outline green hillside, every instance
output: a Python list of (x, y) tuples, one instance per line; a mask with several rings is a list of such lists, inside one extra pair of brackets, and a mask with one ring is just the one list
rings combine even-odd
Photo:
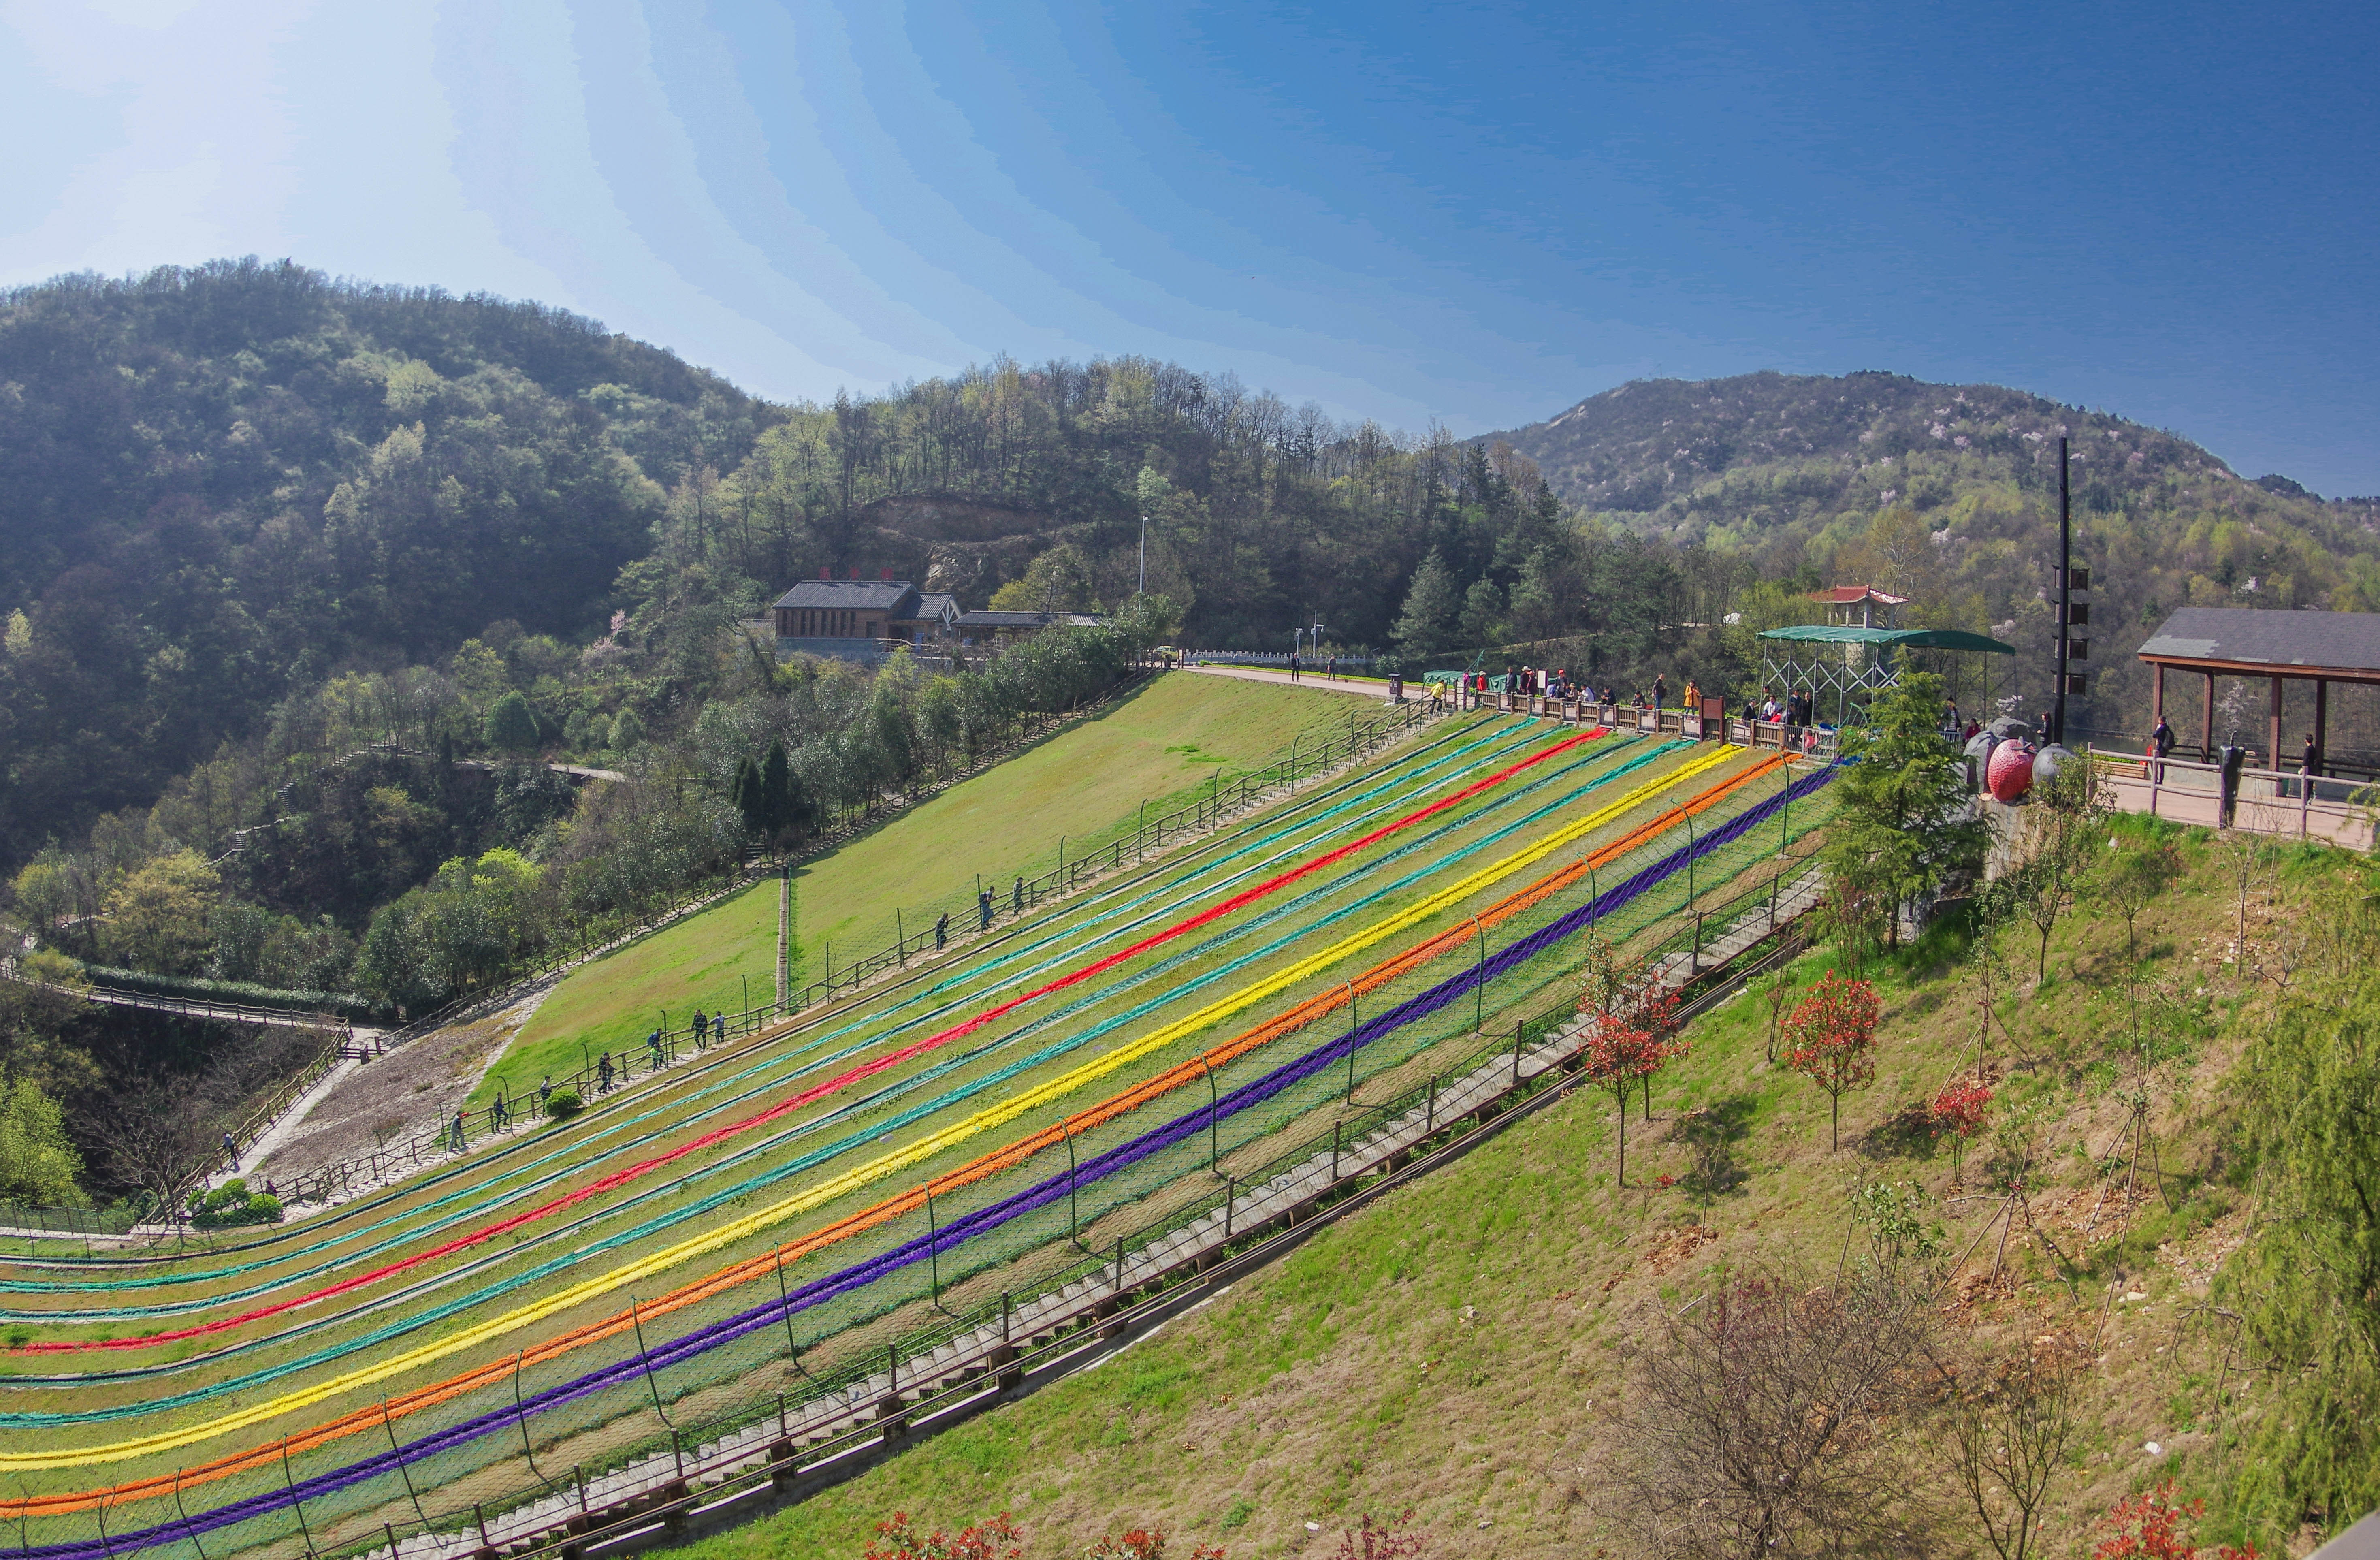
[[(1546, 421), (1489, 437), (1526, 456), (1590, 523), (1677, 546), (1735, 560), (1732, 587), (1704, 598), (1767, 625), (1810, 608), (1757, 595), (1755, 582), (1871, 582), (1913, 598), (1911, 621), (1990, 631), (2020, 649), (2006, 685), (2036, 712), (2048, 690), (2050, 614), (2042, 593), (2057, 557), (2058, 436), (2070, 438), (2076, 559), (2092, 568), (2089, 688), (2076, 722), (2107, 735), (2146, 731), (2147, 678), (2131, 653), (2167, 613), (2184, 604), (2380, 611), (2380, 498), (2325, 502), (2282, 476), (2246, 481), (2184, 436), (1996, 385), (1937, 385), (1898, 375), (1792, 376), (1770, 372), (1705, 382), (1638, 381), (1586, 399)], [(2357, 745), (2380, 749), (2380, 703), (2357, 713)]]
[[(1828, 1098), (1768, 1056), (1769, 1010), (1755, 992), (1691, 1026), (1692, 1055), (1657, 1087), (1651, 1124), (1631, 1123), (1628, 1188), (1613, 1188), (1611, 1096), (1589, 1090), (1514, 1126), (1465, 1158), (1320, 1232), (1302, 1249), (1104, 1364), (953, 1430), (794, 1508), (674, 1552), (691, 1560), (859, 1554), (875, 1525), (895, 1512), (950, 1531), (1005, 1510), (1023, 1527), (1033, 1560), (1079, 1554), (1103, 1534), (1144, 1525), (1243, 1557), (1334, 1552), (1342, 1530), (1412, 1507), (1431, 1555), (1650, 1554), (1622, 1477), (1641, 1462), (1645, 1350), (1660, 1317), (1706, 1301), (1733, 1272), (1799, 1271), (1814, 1285), (1878, 1261), (1879, 1225), (1853, 1217), (1855, 1188), (1917, 1188), (1910, 1277), (1939, 1294), (1933, 1347), (1967, 1367), (2035, 1357), (2073, 1361), (2072, 1432), (2052, 1478), (2042, 1554), (2086, 1553), (2095, 1520), (2121, 1497), (2168, 1475), (2214, 1505), (2201, 1537), (2253, 1533), (2272, 1554), (2298, 1530), (2301, 1502), (2352, 1517), (2374, 1500), (2367, 1422), (2299, 1426), (2366, 1390), (2368, 1362), (2336, 1383), (2269, 1383), (2245, 1364), (2281, 1335), (2291, 1348), (2324, 1348), (2372, 1335), (2368, 1295), (2325, 1330), (2276, 1271), (2304, 1271), (2307, 1248), (2254, 1222), (2272, 1196), (2352, 1196), (2341, 1183), (2284, 1191), (2300, 1167), (2272, 1154), (2258, 1090), (2232, 1091), (2248, 1056), (2284, 1057), (2311, 1009), (2286, 992), (2291, 923), (2362, 881), (2359, 868), (2330, 851), (2265, 849), (2250, 866), (2252, 975), (2222, 957), (2240, 897), (2238, 847), (2119, 822), (2121, 848), (2177, 845), (2185, 874), (2139, 918), (2135, 958), (2121, 917), (2105, 906), (2080, 910), (2051, 937), (2048, 983), (2028, 996), (2034, 935), (2026, 925), (2000, 934), (2025, 978), (2004, 991), (1980, 1075), (1992, 1082), (1991, 1125), (1959, 1154), (1924, 1125), (1937, 1091), (1977, 1075), (1976, 954), (1966, 928), (1953, 925), (1895, 961), (1867, 966), (1885, 1001), (1876, 1081), (1844, 1100), (1841, 1151), (1829, 1152)], [(1981, 1552), (1974, 1518), (1946, 1459), (1948, 1423), (1916, 1405), (1888, 1447), (1904, 1554)], [(2316, 958), (2325, 1002), (2369, 988), (2344, 943)], [(1790, 1001), (1840, 961), (1822, 950), (1784, 977)], [(2145, 1052), (2127, 1038), (2139, 1003), (2148, 1004)], [(2150, 1114), (2138, 1136), (2126, 1100), (2144, 1089)], [(2340, 1241), (2369, 1238), (2368, 1213)], [(2340, 1068), (2369, 1080), (2366, 1057)]]
[[(1144, 798), (1158, 815), (1220, 774), (1235, 774), (1285, 750), (1293, 737), (1343, 734), (1349, 713), (1374, 707), (1372, 699), (1226, 678), (1180, 675), (1160, 677), (1062, 733), (893, 818), (858, 839), (797, 868), (794, 879), (795, 940), (791, 979), (796, 987), (823, 977), (829, 944), (838, 968), (892, 945), (898, 909), (914, 937), (947, 908), (963, 932), (977, 875), (998, 886), (1054, 866), (1062, 835), (1081, 847), (1132, 825)], [(757, 1005), (773, 993), (779, 902), (773, 880), (572, 973), (547, 997), (474, 1099), (489, 1095), (507, 1079), (516, 1092), (549, 1071), (566, 1073), (581, 1066), (581, 1042), (590, 1054), (636, 1043), (667, 1013), (680, 1026), (693, 1010), (739, 1009), (747, 990)]]

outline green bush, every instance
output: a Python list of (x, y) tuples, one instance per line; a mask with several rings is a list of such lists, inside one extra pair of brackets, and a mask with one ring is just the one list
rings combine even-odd
[(244, 1178), (235, 1178), (212, 1191), (192, 1196), (188, 1204), (192, 1225), (202, 1229), (281, 1222), (285, 1213), (278, 1198), (263, 1192), (250, 1192)]
[(557, 1091), (546, 1100), (544, 1110), (547, 1116), (556, 1122), (565, 1121), (580, 1113), (585, 1103), (576, 1091), (565, 1089)]

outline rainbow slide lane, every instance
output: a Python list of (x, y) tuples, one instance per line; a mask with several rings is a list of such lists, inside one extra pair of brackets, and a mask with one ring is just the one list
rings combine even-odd
[[(29, 1546), (28, 1560), (83, 1560), (174, 1542), (324, 1496), (485, 1436), (520, 1433), (528, 1417), (682, 1362), (942, 1251), (1066, 1195), (1085, 1180), (1101, 1178), (1208, 1129), (1220, 1114), (1235, 1115), (1319, 1072), (1382, 1037), (1447, 1005), (1586, 929), (1695, 859), (1731, 844), (1790, 802), (1803, 798), (1834, 778), (1831, 766), (1793, 785), (1479, 963), (1223, 1096), (1085, 1162), (856, 1265), (808, 1282), (761, 1304), (506, 1407), (433, 1432), (335, 1470), (289, 1482), (287, 1488), (155, 1526), (99, 1539)], [(179, 1508), (181, 1491), (230, 1470), (226, 1460), (210, 1468), (75, 1494), (0, 1503), (0, 1517), (52, 1516), (172, 1494)], [(243, 1454), (239, 1460), (285, 1458), (297, 1437)], [(782, 1250), (741, 1267), (747, 1278), (767, 1275), (786, 1254)], [(358, 1417), (359, 1429), (386, 1423), (394, 1404)], [(913, 1190), (912, 1198), (955, 1184), (965, 1169)], [(1552, 891), (1540, 883), (1512, 898), (1539, 902)], [(990, 1159), (1022, 1163), (1014, 1145)], [(1574, 882), (1582, 862), (1553, 874)], [(1589, 861), (1615, 859), (1609, 848), (1592, 853)], [(306, 1446), (322, 1445), (328, 1435), (309, 1434)], [(1196, 1078), (1196, 1064), (1174, 1072)], [(492, 1380), (514, 1368), (504, 1361)]]
[[(823, 1044), (868, 1028), (894, 1015), (958, 990), (1071, 939), (1120, 915), (1147, 909), (1149, 906), (1222, 866), (1270, 847), (1281, 840), (1388, 793), (1409, 786), (1445, 765), (1457, 765), (1456, 774), (1410, 793), (1418, 794), (1459, 777), (1479, 761), (1479, 750), (1486, 749), (1489, 760), (1543, 739), (1543, 732), (1500, 724), (1480, 736), (1477, 725), (1455, 736), (1473, 737), (1435, 760), (1402, 773), (1398, 772), (1451, 738), (1442, 738), (1392, 760), (1390, 765), (1347, 785), (1297, 800), (1257, 822), (1259, 836), (1149, 889), (1146, 877), (1114, 890), (1098, 891), (1081, 908), (1098, 912), (1062, 923), (1021, 947), (1003, 950), (992, 957), (953, 971), (887, 1009), (877, 1010), (748, 1066), (723, 1081), (726, 1086), (762, 1076), (795, 1061)], [(48, 1283), (30, 1280), (0, 1280), (0, 1291), (83, 1293), (214, 1280), (259, 1269), (286, 1259), (278, 1255), (230, 1267), (126, 1279)], [(361, 1200), (306, 1226), (305, 1234), (312, 1235), (329, 1224), (360, 1210), (382, 1206), (463, 1175), (467, 1169), (485, 1166), (529, 1146), (532, 1140), (502, 1146), (494, 1153), (482, 1156), (475, 1164), (437, 1172), (370, 1199)], [(6, 1264), (39, 1268), (74, 1268), (178, 1261), (182, 1258), (73, 1259), (61, 1257), (37, 1260), (15, 1259)], [(744, 1063), (753, 1052), (772, 1045), (809, 1026), (801, 1020), (739, 1048), (722, 1062)], [(534, 1162), (533, 1169), (583, 1148), (588, 1141), (620, 1130), (617, 1124), (594, 1132), (575, 1132), (571, 1148)], [(876, 1036), (877, 1041), (917, 1023), (957, 1009), (962, 1004), (950, 1001)], [(307, 1250), (324, 1249), (401, 1221), (403, 1214), (361, 1231), (351, 1231), (309, 1247)], [(1316, 803), (1363, 783), (1366, 787), (1317, 815), (1295, 816)], [(1059, 966), (1059, 960), (1050, 960), (1005, 977), (990, 990)], [(798, 1068), (797, 1075), (866, 1050), (865, 1042)], [(1210, 893), (1264, 869), (1260, 861), (1200, 892)], [(172, 1314), (176, 1306), (121, 1308), (122, 1315)], [(1101, 941), (1131, 927), (1148, 924), (1150, 920), (1164, 913), (1161, 908), (1103, 934)], [(433, 1208), (443, 1208), (456, 1200), (478, 1194), (478, 1188), (467, 1188), (442, 1199)], [(669, 1113), (666, 1106), (619, 1125), (634, 1126)], [(279, 1244), (282, 1237), (230, 1248), (232, 1251), (254, 1249)], [(7, 1321), (48, 1318), (48, 1312), (23, 1312), (7, 1316)], [(271, 1286), (261, 1286), (235, 1297), (207, 1297), (197, 1304), (263, 1292)], [(1123, 905), (1101, 908), (1102, 902), (1120, 894), (1132, 896)], [(1219, 841), (1208, 841), (1196, 847), (1192, 856), (1212, 849)], [(494, 1200), (497, 1205), (518, 1194), (518, 1188), (510, 1188)], [(1294, 847), (1271, 859), (1283, 859), (1296, 853)], [(759, 1088), (738, 1097), (747, 1099), (768, 1091)], [(705, 1095), (722, 1086), (716, 1083), (705, 1086)], [(418, 1231), (387, 1245), (419, 1237)], [(1351, 820), (1342, 820), (1336, 828), (1347, 827)], [(1385, 806), (1373, 810), (1372, 817), (1389, 809)], [(516, 1169), (503, 1179), (523, 1172)], [(321, 1266), (311, 1272), (328, 1271)]]
[(712, 1129), (675, 1148), (621, 1168), (584, 1187), (470, 1231), (431, 1249), (314, 1291), (192, 1326), (123, 1338), (59, 1340), (18, 1346), (7, 1352), (24, 1354), (140, 1348), (207, 1335), (346, 1294), (492, 1239), (613, 1190), (758, 1127), (771, 1124), (837, 1092), (976, 1032), (1027, 1004), (1075, 987), (1136, 957), (1213, 923), (1394, 835), (1444, 814), (1501, 784), (1606, 734), (1600, 728), (1560, 741), (1339, 847), (1334, 847), (1095, 960), (978, 1012), (962, 1021), (813, 1084), (761, 1111)]
[[(270, 1399), (228, 1407), (206, 1421), (108, 1444), (0, 1454), (0, 1472), (94, 1465), (175, 1451), (354, 1392), (498, 1338), (756, 1234), (990, 1130), (1328, 969), (1422, 920), (1430, 919), (1606, 825), (1661, 792), (1730, 762), (1741, 750), (1722, 746), (1551, 832), (1529, 846), (1331, 945), (1115, 1050), (907, 1144), (765, 1207), (518, 1307), (416, 1347)], [(665, 1315), (719, 1281), (713, 1276), (640, 1309), (644, 1317)], [(0, 1424), (15, 1430), (83, 1421), (84, 1414), (0, 1415)], [(1724, 782), (1701, 802), (1708, 806), (1766, 769), (1764, 765)], [(564, 1335), (572, 1348), (608, 1334), (601, 1323)], [(1658, 826), (1673, 826), (1689, 813), (1674, 808)], [(1448, 935), (1456, 944), (1472, 933), (1468, 923)], [(640, 1324), (634, 1311), (620, 1325)]]
[[(1289, 932), (1250, 953), (1214, 967), (1160, 995), (1065, 1037), (1051, 1045), (804, 1156), (708, 1194), (700, 1200), (603, 1239), (575, 1247), (570, 1255), (427, 1310), (408, 1311), (404, 1321), (346, 1345), (347, 1353), (443, 1320), (602, 1252), (630, 1244), (858, 1148), (1032, 1069), (1314, 934), (1390, 895), (1436, 874), (1684, 743), (1658, 746), (1366, 897)], [(379, 1309), (407, 1304), (483, 1265), (475, 1263), (402, 1289), (374, 1297), (361, 1307), (202, 1355), (158, 1365), (75, 1375), (17, 1378), (27, 1383), (73, 1385), (176, 1373), (268, 1344), (278, 1344)], [(897, 1091), (932, 1081), (940, 1067), (773, 1137), (694, 1173), (697, 1176), (719, 1172), (896, 1096)], [(1119, 983), (1119, 990), (1156, 978), (1334, 891), (1328, 885)], [(617, 1206), (548, 1233), (557, 1238), (571, 1237), (648, 1199), (673, 1196), (687, 1183), (682, 1181), (638, 1195)], [(978, 1056), (1075, 1015), (1073, 1007), (1037, 1019), (973, 1054)], [(1340, 884), (1375, 871), (1424, 846), (1418, 841), (1348, 874)], [(321, 1351), (298, 1364), (322, 1363), (342, 1351)], [(969, 1058), (960, 1057), (942, 1066), (954, 1068)], [(1076, 1007), (1103, 1000), (1094, 994)]]

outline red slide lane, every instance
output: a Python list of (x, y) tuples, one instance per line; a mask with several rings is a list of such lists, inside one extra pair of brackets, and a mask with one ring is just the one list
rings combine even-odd
[(584, 1188), (456, 1237), (438, 1247), (299, 1297), (191, 1327), (127, 1338), (34, 1342), (10, 1347), (7, 1354), (38, 1354), (149, 1347), (210, 1335), (344, 1294), (498, 1237), (528, 1223), (569, 1208), (736, 1135), (778, 1119), (843, 1088), (970, 1034), (1020, 1006), (1078, 983), (1152, 948), (1190, 932), (1397, 833), (1418, 824), (1537, 764), (1609, 733), (1600, 726), (1556, 744), (1357, 839), (1266, 881), (1126, 947), (899, 1050), (845, 1071), (758, 1114), (717, 1128), (667, 1152), (622, 1168)]

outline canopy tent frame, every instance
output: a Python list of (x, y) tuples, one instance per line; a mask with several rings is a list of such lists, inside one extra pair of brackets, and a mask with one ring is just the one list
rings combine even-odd
[[(1798, 625), (1763, 631), (1763, 675), (1771, 688), (1811, 692), (1814, 718), (1826, 695), (1832, 694), (1839, 726), (1851, 725), (1876, 694), (1896, 685), (1904, 672), (1912, 667), (1943, 674), (1954, 703), (1962, 693), (1961, 657), (1974, 653), (2015, 655), (2014, 647), (1984, 635), (1958, 629), (1886, 628), (1851, 625)], [(1986, 672), (1982, 698), (1987, 704), (1995, 683)]]

